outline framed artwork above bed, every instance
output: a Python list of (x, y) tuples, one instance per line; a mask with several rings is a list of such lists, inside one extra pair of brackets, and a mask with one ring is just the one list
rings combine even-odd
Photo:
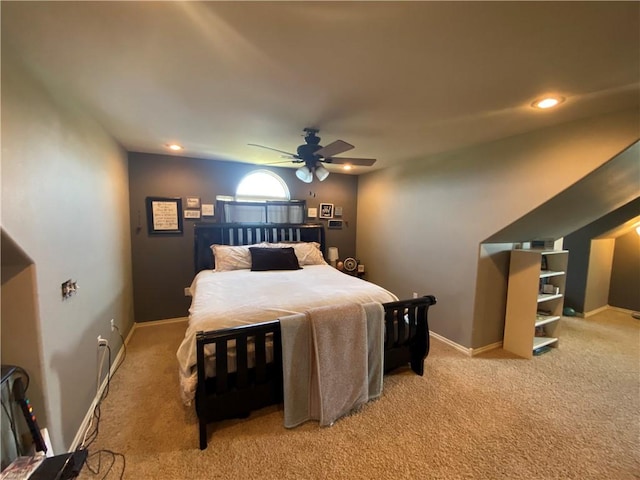
[(146, 205), (148, 228), (148, 233), (153, 235), (172, 234), (183, 234), (182, 207), (182, 199), (169, 197), (146, 197)]

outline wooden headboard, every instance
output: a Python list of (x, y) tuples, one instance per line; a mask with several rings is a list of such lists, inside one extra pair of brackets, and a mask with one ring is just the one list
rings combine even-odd
[(194, 228), (194, 259), (195, 273), (207, 269), (213, 269), (213, 256), (210, 246), (214, 244), (225, 245), (249, 245), (262, 242), (316, 242), (320, 244), (321, 252), (326, 253), (324, 224), (254, 224), (232, 223), (195, 223)]

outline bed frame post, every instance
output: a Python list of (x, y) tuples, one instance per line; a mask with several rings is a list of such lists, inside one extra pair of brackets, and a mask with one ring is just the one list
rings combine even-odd
[(418, 375), (423, 376), (424, 372), (424, 361), (429, 352), (430, 346), (430, 340), (428, 322), (428, 312), (429, 306), (436, 303), (436, 299), (433, 295), (429, 295), (422, 298), (427, 298), (431, 301), (428, 305), (423, 304), (417, 307), (417, 317), (422, 321), (418, 321), (416, 327), (416, 336), (415, 341), (411, 346), (411, 357), (410, 361), (411, 369)]
[(204, 336), (204, 332), (200, 331), (196, 334), (197, 380), (195, 396), (195, 406), (199, 424), (199, 446), (201, 450), (207, 449), (207, 419), (201, 410), (203, 406), (202, 404), (206, 395), (205, 373)]

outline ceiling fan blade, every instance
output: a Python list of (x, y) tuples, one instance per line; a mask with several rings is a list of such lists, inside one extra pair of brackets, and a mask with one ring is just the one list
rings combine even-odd
[(325, 158), (331, 157), (340, 153), (350, 150), (354, 148), (354, 146), (348, 143), (341, 140), (337, 140), (333, 142), (314, 152), (314, 154)]
[(333, 157), (329, 158), (326, 158), (321, 161), (331, 164), (347, 164), (357, 166), (372, 166), (376, 161), (376, 159), (357, 158), (337, 157)]
[(287, 161), (271, 162), (264, 163), (263, 165), (278, 165), (285, 164), (298, 163), (302, 163), (302, 160), (294, 159), (292, 159)]
[(248, 145), (266, 149), (282, 153), (290, 156), (293, 158), (299, 158), (297, 154), (289, 152), (266, 146), (257, 144), (249, 143)]

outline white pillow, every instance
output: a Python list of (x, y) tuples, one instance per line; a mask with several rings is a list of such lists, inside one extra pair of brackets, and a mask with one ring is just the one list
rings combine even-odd
[(268, 246), (275, 248), (280, 248), (293, 247), (300, 266), (307, 265), (326, 265), (327, 263), (324, 258), (320, 249), (320, 244), (316, 242), (292, 242), (290, 243), (284, 242), (278, 243), (269, 243)]
[(267, 243), (264, 242), (259, 244), (251, 245), (234, 246), (213, 244), (210, 247), (214, 256), (215, 267), (214, 271), (218, 272), (223, 271), (228, 271), (251, 268), (251, 255), (249, 247), (269, 247)]

